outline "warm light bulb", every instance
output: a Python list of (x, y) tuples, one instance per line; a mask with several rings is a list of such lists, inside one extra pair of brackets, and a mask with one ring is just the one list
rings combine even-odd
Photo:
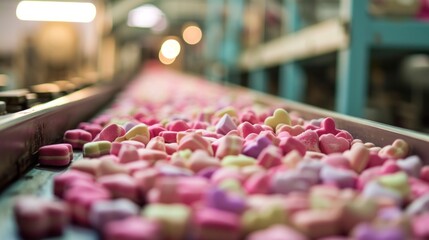
[(191, 45), (194, 45), (200, 42), (202, 38), (202, 33), (201, 29), (197, 26), (193, 25), (186, 27), (183, 32), (183, 35), (182, 35), (185, 42)]
[(161, 51), (159, 53), (159, 58), (160, 62), (166, 65), (168, 65), (172, 64), (175, 60), (176, 58), (171, 59), (167, 58), (163, 55)]
[(180, 44), (177, 40), (173, 39), (168, 39), (162, 44), (160, 52), (162, 53), (162, 55), (169, 59), (173, 59), (177, 57), (179, 55), (181, 48)]
[(93, 3), (83, 2), (70, 2), (48, 1), (21, 1), (17, 6), (16, 11), (16, 15), (18, 19), (28, 21), (48, 21), (71, 22), (77, 22), (88, 23), (93, 21), (96, 15), (96, 8)]

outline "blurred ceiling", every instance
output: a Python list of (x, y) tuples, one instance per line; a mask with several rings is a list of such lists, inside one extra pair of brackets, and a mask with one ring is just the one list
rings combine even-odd
[(112, 17), (112, 26), (116, 35), (123, 39), (135, 38), (141, 36), (142, 32), (151, 32), (147, 29), (132, 28), (127, 26), (127, 19), (129, 11), (144, 4), (153, 4), (163, 11), (168, 20), (168, 28), (166, 31), (167, 34), (174, 34), (181, 30), (181, 27), (188, 22), (194, 22), (202, 26), (206, 13), (206, 0), (107, 0), (106, 3), (107, 9), (110, 13)]

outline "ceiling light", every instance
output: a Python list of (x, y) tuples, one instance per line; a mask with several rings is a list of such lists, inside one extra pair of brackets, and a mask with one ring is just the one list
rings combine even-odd
[(155, 28), (160, 24), (164, 24), (165, 18), (164, 13), (157, 7), (151, 4), (146, 4), (144, 5), (136, 8), (132, 10), (128, 13), (128, 23), (127, 21), (128, 26), (134, 27), (149, 28)]
[(85, 2), (70, 2), (48, 1), (21, 1), (17, 6), (16, 11), (16, 15), (18, 19), (26, 21), (48, 21), (71, 22), (77, 22), (88, 23), (93, 21), (96, 15), (96, 8), (93, 3)]

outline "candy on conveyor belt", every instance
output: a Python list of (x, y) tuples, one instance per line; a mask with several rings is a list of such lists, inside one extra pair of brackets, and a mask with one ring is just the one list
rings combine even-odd
[[(306, 119), (281, 107), (260, 105), (247, 95), (234, 94), (224, 87), (201, 81), (186, 80), (184, 76), (155, 68), (135, 80), (120, 94), (111, 107), (93, 119), (65, 132), (64, 141), (77, 150), (82, 149), (84, 158), (73, 162), (69, 170), (54, 176), (54, 194), (59, 199), (57, 209), (74, 224), (92, 228), (104, 239), (191, 239), (224, 240), (247, 239), (253, 240), (316, 239), (429, 239), (429, 167), (417, 156), (413, 155), (407, 142), (399, 139), (386, 146), (377, 146), (362, 139), (355, 139), (347, 130), (338, 128), (334, 118)], [(44, 237), (52, 235), (51, 228), (60, 235), (63, 225), (51, 226), (46, 201), (33, 197), (16, 202), (16, 219), (22, 237)], [(45, 165), (68, 165), (71, 160), (66, 145), (57, 144), (39, 148), (40, 162)], [(42, 221), (33, 230), (23, 222), (30, 218)], [(32, 203), (38, 210), (33, 212), (26, 209), (24, 200)]]

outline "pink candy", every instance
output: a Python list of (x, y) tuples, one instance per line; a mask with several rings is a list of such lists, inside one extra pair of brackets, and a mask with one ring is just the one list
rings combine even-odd
[(103, 239), (110, 240), (115, 240), (119, 239), (124, 240), (134, 240), (138, 239), (143, 240), (161, 240), (161, 229), (160, 225), (156, 221), (150, 220), (145, 219), (140, 217), (132, 217), (128, 218), (109, 222), (104, 228), (103, 233)]
[(45, 238), (51, 236), (57, 236), (62, 234), (69, 220), (69, 211), (66, 204), (59, 202), (48, 201), (29, 196), (20, 196), (15, 203), (14, 209), (16, 222), (18, 227), (18, 231), (23, 238), (32, 239)]
[(111, 124), (103, 129), (99, 134), (94, 141), (98, 141), (102, 140), (112, 142), (117, 138), (122, 136), (126, 134), (125, 129), (124, 129), (120, 126), (116, 124)]
[(50, 166), (65, 166), (69, 164), (73, 158), (73, 153), (72, 146), (69, 144), (55, 144), (51, 145), (47, 145), (40, 148), (39, 149), (39, 153), (38, 151), (39, 156), (38, 160), (41, 165)]
[(63, 138), (65, 142), (71, 144), (71, 146), (75, 149), (82, 149), (83, 145), (86, 143), (91, 141), (92, 139), (92, 134), (84, 130), (78, 129), (72, 129), (74, 130), (69, 130), (64, 133), (64, 137)]

